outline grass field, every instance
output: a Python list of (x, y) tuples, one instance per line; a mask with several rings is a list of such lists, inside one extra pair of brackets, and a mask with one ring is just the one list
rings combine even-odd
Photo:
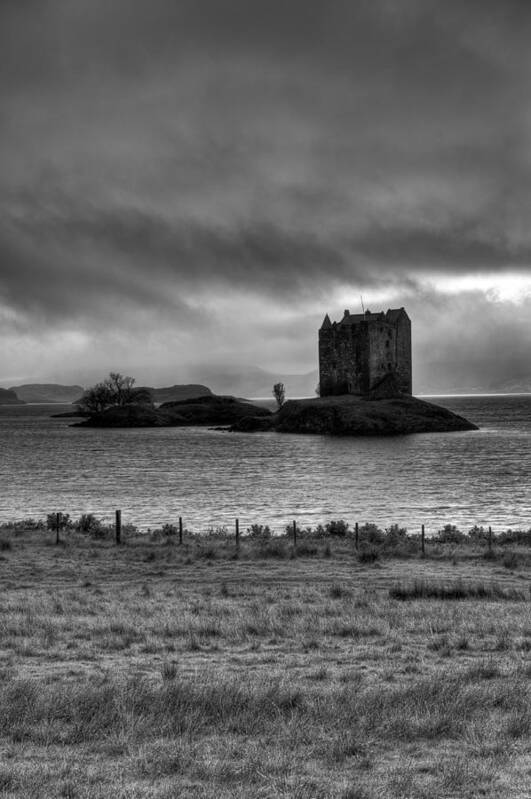
[(259, 544), (243, 542), (238, 560), (232, 542), (169, 544), (135, 536), (119, 547), (72, 532), (56, 547), (53, 532), (3, 530), (0, 541), (0, 795), (4, 797), (154, 797), (273, 797), (358, 799), (531, 797), (531, 641), (530, 562), (525, 552), (485, 559), (479, 552), (434, 552), (435, 557), (383, 558), (361, 564), (350, 540), (306, 542), (297, 557), (274, 555)]

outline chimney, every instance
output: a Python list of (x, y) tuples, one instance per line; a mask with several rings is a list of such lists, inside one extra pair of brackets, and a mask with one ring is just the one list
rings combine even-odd
[(344, 312), (344, 318), (348, 317), (350, 315), (350, 311), (349, 309), (345, 309)]

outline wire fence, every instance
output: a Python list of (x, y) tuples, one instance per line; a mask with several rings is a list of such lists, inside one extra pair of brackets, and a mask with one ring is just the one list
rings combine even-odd
[(295, 550), (302, 540), (320, 538), (350, 541), (356, 551), (372, 547), (392, 549), (407, 549), (425, 554), (427, 545), (440, 544), (455, 546), (464, 545), (474, 545), (482, 547), (491, 554), (494, 546), (516, 545), (531, 547), (531, 530), (505, 530), (495, 533), (491, 526), (485, 527), (475, 525), (466, 532), (462, 532), (455, 525), (447, 524), (438, 530), (427, 530), (425, 524), (420, 524), (414, 532), (395, 524), (383, 529), (372, 523), (350, 523), (341, 518), (313, 527), (304, 527), (294, 520), (280, 532), (273, 530), (269, 525), (253, 524), (247, 527), (242, 526), (239, 517), (235, 517), (232, 526), (224, 525), (199, 532), (193, 532), (186, 527), (183, 516), (179, 516), (174, 523), (169, 523), (148, 532), (141, 532), (131, 523), (124, 523), (121, 508), (114, 512), (114, 523), (105, 524), (93, 514), (84, 514), (75, 522), (67, 513), (57, 512), (48, 514), (45, 522), (32, 520), (2, 525), (0, 529), (44, 529), (55, 532), (56, 544), (61, 543), (62, 537), (73, 531), (87, 534), (96, 539), (112, 539), (118, 546), (133, 538), (161, 539), (182, 545), (188, 541), (210, 540), (215, 539), (233, 543), (237, 552), (245, 541), (287, 540)]

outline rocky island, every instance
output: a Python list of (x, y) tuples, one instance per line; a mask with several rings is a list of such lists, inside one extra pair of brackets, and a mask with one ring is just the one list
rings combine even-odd
[(364, 398), (352, 395), (286, 401), (276, 414), (244, 417), (230, 428), (234, 431), (248, 432), (270, 430), (282, 433), (328, 434), (342, 436), (383, 436), (430, 432), (445, 432), (475, 430), (477, 426), (445, 408), (407, 395), (378, 399)]
[(209, 395), (163, 403), (157, 408), (149, 404), (130, 404), (108, 408), (100, 413), (94, 414), (76, 426), (101, 427), (154, 427), (177, 426), (231, 426), (248, 417), (259, 419), (272, 416), (270, 411), (234, 397)]
[(478, 429), (474, 424), (444, 408), (407, 395), (392, 398), (366, 399), (351, 395), (287, 401), (276, 413), (247, 401), (225, 396), (208, 395), (191, 399), (164, 403), (158, 408), (149, 405), (135, 404), (109, 408), (80, 422), (79, 426), (100, 427), (217, 426), (236, 432), (271, 431), (282, 433), (328, 434), (346, 436), (389, 435), (428, 432), (446, 432)]

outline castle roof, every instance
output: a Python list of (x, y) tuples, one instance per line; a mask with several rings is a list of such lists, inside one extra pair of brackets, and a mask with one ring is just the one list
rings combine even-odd
[(363, 322), (383, 322), (396, 323), (402, 314), (407, 315), (403, 307), (398, 309), (388, 309), (386, 313), (380, 312), (372, 313), (369, 309), (363, 313), (353, 314), (346, 310), (342, 319), (336, 324), (349, 326), (359, 324)]
[(345, 315), (341, 321), (337, 324), (342, 324), (349, 325), (358, 324), (362, 322), (365, 322), (381, 320), (384, 318), (383, 312), (375, 313), (371, 313), (369, 310), (364, 313), (358, 314), (351, 314)]
[(407, 313), (403, 307), (397, 309), (388, 309), (386, 313), (386, 319), (390, 322), (395, 322), (399, 319), (402, 314), (408, 317)]

